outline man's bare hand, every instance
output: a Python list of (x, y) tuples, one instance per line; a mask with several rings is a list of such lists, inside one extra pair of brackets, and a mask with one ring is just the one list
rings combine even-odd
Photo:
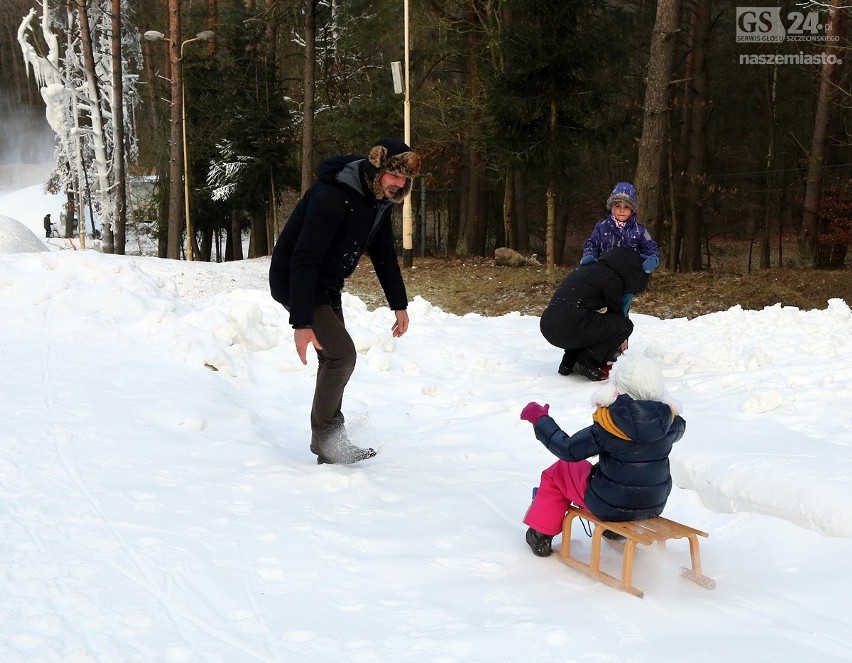
[(400, 337), (408, 330), (409, 322), (407, 311), (405, 309), (394, 311), (396, 317), (396, 321), (392, 327), (392, 333), (393, 337)]
[(317, 349), (321, 350), (322, 348), (315, 336), (313, 328), (303, 328), (294, 330), (294, 337), (297, 353), (303, 365), (307, 365), (307, 348), (310, 343), (312, 345)]

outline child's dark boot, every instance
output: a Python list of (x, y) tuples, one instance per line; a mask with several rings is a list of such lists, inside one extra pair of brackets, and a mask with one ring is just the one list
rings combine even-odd
[(552, 535), (545, 535), (530, 527), (526, 533), (526, 541), (536, 556), (542, 557), (546, 557), (552, 554)]
[(626, 541), (626, 537), (617, 533), (607, 529), (602, 532), (602, 537), (608, 540), (615, 542), (622, 542)]

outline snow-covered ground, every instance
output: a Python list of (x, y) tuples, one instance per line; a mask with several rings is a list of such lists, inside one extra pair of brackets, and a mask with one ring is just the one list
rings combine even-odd
[[(735, 309), (690, 320), (638, 316), (629, 352), (650, 355), (662, 364), (670, 393), (683, 404), (688, 431), (672, 453), (675, 484), (665, 515), (711, 534), (701, 545), (704, 571), (719, 583), (712, 592), (679, 577), (690, 556), (685, 540), (637, 551), (634, 577), (644, 600), (595, 582), (556, 560), (535, 558), (524, 542), (523, 515), (540, 472), (553, 460), (518, 414), (528, 400), (551, 403), (551, 414), (569, 433), (590, 424), (593, 383), (555, 374), (561, 353), (542, 340), (536, 317), (512, 314), (496, 318), (448, 315), (416, 296), (410, 305), (411, 331), (400, 339), (391, 338), (392, 314), (345, 296), (345, 314), (361, 356), (343, 406), (354, 442), (379, 448), (378, 457), (354, 466), (317, 466), (308, 450), (308, 418), (316, 363), (299, 364), (286, 314), (266, 291), (267, 260), (206, 264), (59, 250), (0, 255), (0, 421), (0, 580), (0, 660), (5, 662), (388, 661), (852, 661), (852, 573), (852, 316), (847, 302), (832, 300), (820, 311), (776, 306), (757, 312)], [(24, 222), (43, 240), (41, 218), (59, 206), (22, 192), (0, 195), (0, 214)], [(572, 535), (577, 554), (589, 551), (590, 541), (578, 526)], [(607, 547), (604, 560), (617, 572), (618, 556)]]

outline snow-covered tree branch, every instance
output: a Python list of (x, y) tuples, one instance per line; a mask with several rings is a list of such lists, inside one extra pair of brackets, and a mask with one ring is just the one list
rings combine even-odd
[[(94, 181), (96, 186), (88, 201), (90, 208), (99, 212), (102, 228), (108, 232), (112, 225), (114, 209), (110, 199), (115, 183), (114, 153), (112, 49), (109, 0), (97, 0), (93, 2), (61, 3), (52, 8), (49, 0), (43, 0), (40, 21), (41, 38), (47, 46), (47, 53), (40, 55), (35, 44), (36, 9), (31, 9), (18, 28), (17, 38), (28, 74), (32, 73), (40, 89), (46, 108), (47, 121), (57, 137), (55, 178), (66, 191), (72, 192), (79, 208), (81, 236), (85, 233), (83, 209), (89, 181)], [(123, 76), (124, 132), (132, 159), (136, 155), (136, 136), (133, 124), (133, 106), (137, 101), (135, 70), (141, 60), (138, 34), (134, 32), (122, 35)], [(123, 13), (129, 11), (123, 2)]]

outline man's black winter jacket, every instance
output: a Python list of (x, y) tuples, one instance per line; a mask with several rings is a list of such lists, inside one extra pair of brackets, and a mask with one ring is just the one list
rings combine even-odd
[(291, 214), (274, 248), (269, 275), (272, 297), (290, 309), (290, 323), (294, 326), (309, 326), (312, 322), (313, 308), (327, 304), (339, 309), (344, 281), (355, 269), (361, 256), (366, 252), (370, 257), (391, 310), (407, 309), (407, 297), (396, 254), (391, 224), (391, 203), (388, 199), (377, 200), (366, 182), (364, 174), (366, 160), (353, 156), (337, 156), (320, 164), (318, 181), (306, 192)]

